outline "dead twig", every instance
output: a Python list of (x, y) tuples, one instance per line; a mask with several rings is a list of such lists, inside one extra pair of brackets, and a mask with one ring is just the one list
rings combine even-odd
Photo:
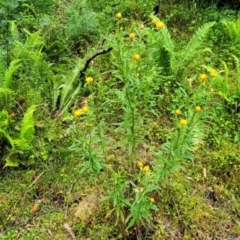
[(34, 180), (27, 188), (24, 193), (21, 203), (21, 209), (23, 207), (24, 201), (26, 197), (26, 196), (30, 189), (38, 180), (45, 172), (45, 170), (39, 174)]
[[(93, 59), (95, 59), (97, 56), (108, 53), (109, 52), (113, 49), (111, 46), (110, 48), (101, 50), (99, 50), (87, 59), (85, 64), (83, 68), (80, 72), (80, 80), (84, 81), (83, 80), (83, 79), (85, 75), (86, 70), (88, 69), (89, 65)], [(104, 45), (105, 40), (102, 40), (101, 46), (103, 43)]]
[(72, 238), (72, 239), (76, 239), (76, 237), (69, 224), (68, 223), (64, 223), (64, 227), (70, 235)]

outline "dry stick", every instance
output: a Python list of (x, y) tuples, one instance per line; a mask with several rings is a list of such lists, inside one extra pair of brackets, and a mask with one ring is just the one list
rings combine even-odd
[(73, 232), (69, 224), (68, 223), (64, 223), (64, 227), (70, 235), (72, 238), (72, 239), (76, 239), (75, 233)]
[[(101, 50), (99, 50), (86, 60), (86, 62), (83, 68), (80, 72), (80, 80), (81, 78), (83, 82), (83, 78), (85, 74), (85, 72), (89, 66), (90, 62), (98, 56), (104, 54), (108, 53), (109, 52), (113, 49), (111, 46), (110, 48)], [(103, 40), (103, 43), (101, 44), (103, 44), (105, 40)]]
[(35, 179), (27, 188), (24, 193), (21, 203), (21, 209), (22, 209), (24, 202), (24, 201), (29, 190), (37, 181), (45, 172), (45, 170), (39, 174)]
[(157, 15), (161, 14), (160, 13), (161, 7), (161, 0), (158, 0), (158, 10), (156, 14)]

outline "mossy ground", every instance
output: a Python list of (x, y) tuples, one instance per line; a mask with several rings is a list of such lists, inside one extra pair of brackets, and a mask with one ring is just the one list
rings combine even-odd
[[(70, 235), (64, 225), (68, 224), (78, 239), (122, 239), (113, 222), (115, 220), (111, 216), (105, 217), (109, 207), (107, 203), (100, 201), (103, 189), (98, 184), (98, 180), (91, 181), (87, 176), (79, 176), (78, 171), (74, 171), (78, 165), (78, 159), (70, 156), (63, 162), (54, 162), (50, 165), (38, 165), (36, 169), (20, 169), (2, 170), (0, 184), (1, 194), (0, 198), (1, 222), (1, 239), (68, 239)], [(142, 239), (230, 239), (240, 235), (239, 218), (240, 207), (239, 198), (239, 174), (240, 162), (238, 161), (240, 145), (226, 142), (221, 148), (202, 148), (196, 156), (195, 161), (186, 163), (183, 169), (166, 180), (159, 191), (155, 199), (159, 211), (153, 213), (153, 224), (150, 228), (143, 229)], [(104, 179), (108, 177), (107, 172), (103, 171), (98, 178)], [(202, 172), (206, 169), (206, 175)], [(134, 239), (133, 235), (128, 239)]]

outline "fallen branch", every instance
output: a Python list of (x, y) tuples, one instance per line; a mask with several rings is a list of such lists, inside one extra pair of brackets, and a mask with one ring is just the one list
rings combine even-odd
[[(86, 62), (83, 68), (80, 72), (80, 80), (84, 81), (84, 79), (83, 79), (85, 75), (86, 70), (88, 69), (89, 65), (93, 59), (95, 59), (97, 56), (108, 53), (109, 52), (113, 49), (111, 46), (110, 48), (101, 50), (99, 50), (86, 60)], [(101, 44), (103, 44), (105, 40), (102, 40), (103, 43)]]

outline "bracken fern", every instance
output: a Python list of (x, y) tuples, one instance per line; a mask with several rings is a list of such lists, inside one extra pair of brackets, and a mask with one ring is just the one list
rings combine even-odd
[(176, 62), (175, 71), (175, 77), (180, 77), (181, 75), (189, 64), (196, 58), (199, 53), (202, 53), (211, 50), (208, 48), (200, 49), (201, 46), (206, 36), (210, 29), (210, 28), (214, 26), (215, 22), (209, 22), (200, 27), (193, 36), (187, 45), (181, 52), (180, 56), (178, 58)]

